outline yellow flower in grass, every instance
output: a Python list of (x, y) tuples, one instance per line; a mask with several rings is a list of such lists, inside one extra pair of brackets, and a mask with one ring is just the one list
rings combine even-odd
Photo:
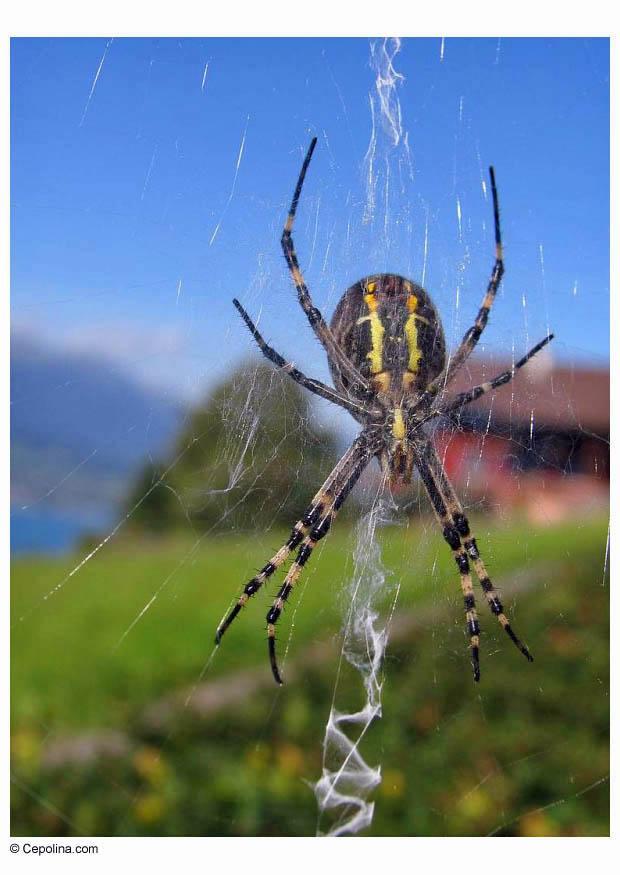
[(559, 834), (552, 820), (542, 812), (536, 811), (525, 815), (521, 818), (519, 831), (522, 836), (537, 837), (554, 836)]
[(388, 769), (383, 772), (382, 781), (380, 789), (382, 795), (389, 798), (399, 798), (403, 796), (406, 786), (406, 780), (404, 775), (401, 771), (394, 769)]
[(133, 758), (133, 764), (136, 771), (143, 779), (154, 785), (160, 784), (164, 781), (168, 774), (168, 767), (162, 756), (161, 752), (154, 748), (150, 747), (141, 747), (135, 754)]
[(280, 770), (284, 773), (291, 776), (302, 774), (304, 769), (304, 758), (302, 750), (298, 747), (294, 745), (286, 743), (279, 747), (276, 753), (277, 760)]
[(488, 793), (481, 788), (468, 792), (458, 800), (458, 812), (469, 820), (477, 822), (481, 819), (488, 815), (493, 808), (494, 804)]
[(11, 739), (11, 752), (17, 764), (21, 769), (28, 770), (37, 766), (39, 761), (40, 751), (40, 738), (38, 734), (30, 729), (24, 728), (16, 732)]
[(134, 804), (134, 812), (138, 821), (145, 824), (151, 824), (161, 820), (165, 812), (165, 802), (162, 796), (155, 793), (147, 793), (138, 797)]

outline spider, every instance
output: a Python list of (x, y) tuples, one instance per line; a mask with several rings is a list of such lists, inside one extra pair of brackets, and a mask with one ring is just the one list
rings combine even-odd
[(276, 625), (283, 609), (317, 543), (327, 534), (335, 517), (366, 466), (375, 456), (393, 484), (410, 484), (415, 465), (458, 568), (463, 596), (474, 681), (480, 680), (479, 644), (480, 633), (471, 574), (472, 565), (491, 610), (513, 643), (531, 663), (534, 658), (513, 629), (486, 570), (470, 526), (425, 426), (432, 418), (454, 414), (489, 391), (508, 383), (519, 369), (554, 338), (550, 333), (507, 371), (445, 402), (443, 391), (473, 351), (485, 327), (504, 272), (497, 189), (493, 167), (489, 168), (495, 228), (495, 259), (486, 293), (473, 325), (469, 328), (455, 352), (447, 358), (441, 319), (430, 296), (421, 286), (399, 275), (387, 273), (368, 275), (351, 286), (341, 297), (329, 326), (314, 305), (300, 268), (292, 236), (298, 202), (317, 139), (313, 137), (303, 163), (280, 242), (304, 313), (326, 353), (335, 389), (304, 374), (266, 343), (241, 303), (235, 298), (234, 304), (264, 356), (304, 388), (350, 412), (363, 429), (333, 469), (293, 528), (287, 541), (246, 585), (239, 599), (217, 629), (215, 641), (218, 646), (226, 630), (247, 603), (296, 549), (297, 553), (266, 617), (270, 664), (275, 682), (283, 684), (276, 658)]

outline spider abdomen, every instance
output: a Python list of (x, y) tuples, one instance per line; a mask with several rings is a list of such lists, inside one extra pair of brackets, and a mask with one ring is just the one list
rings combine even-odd
[[(407, 395), (420, 393), (445, 367), (445, 340), (439, 315), (430, 297), (422, 287), (403, 277), (393, 274), (377, 274), (363, 278), (348, 289), (338, 304), (331, 322), (331, 329), (337, 342), (353, 365), (368, 379), (375, 391), (399, 399)], [(336, 386), (347, 391), (353, 391), (346, 378), (330, 363), (332, 377)]]

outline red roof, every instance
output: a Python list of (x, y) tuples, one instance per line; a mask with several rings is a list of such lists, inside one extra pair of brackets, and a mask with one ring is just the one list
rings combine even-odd
[[(533, 419), (535, 426), (544, 426), (564, 431), (585, 430), (603, 436), (608, 435), (610, 424), (610, 381), (608, 369), (554, 364), (550, 353), (545, 350), (524, 366), (509, 383), (486, 395), (464, 409), (486, 416), (492, 404), (492, 421), (529, 426)], [(466, 363), (450, 386), (449, 395), (462, 391), (492, 378), (503, 371), (511, 368), (512, 364), (496, 360), (473, 358)]]

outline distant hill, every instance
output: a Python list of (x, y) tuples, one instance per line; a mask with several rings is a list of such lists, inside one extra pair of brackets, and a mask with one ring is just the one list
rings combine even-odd
[(62, 508), (90, 507), (100, 509), (109, 508), (122, 497), (132, 474), (149, 456), (156, 457), (165, 452), (173, 440), (184, 418), (184, 407), (141, 387), (128, 376), (104, 361), (89, 357), (65, 354), (42, 347), (30, 339), (14, 333), (11, 342), (11, 389), (12, 503), (19, 506), (44, 499), (47, 504)]
[(168, 457), (147, 462), (134, 482), (125, 504), (127, 510), (133, 510), (128, 528), (134, 531), (156, 533), (187, 530), (189, 524), (195, 532), (228, 529), (266, 528), (276, 522), (285, 526), (300, 518), (313, 494), (333, 467), (338, 457), (338, 436), (331, 424), (318, 422), (312, 415), (312, 396), (284, 374), (263, 361), (252, 358), (229, 372), (189, 414)]

